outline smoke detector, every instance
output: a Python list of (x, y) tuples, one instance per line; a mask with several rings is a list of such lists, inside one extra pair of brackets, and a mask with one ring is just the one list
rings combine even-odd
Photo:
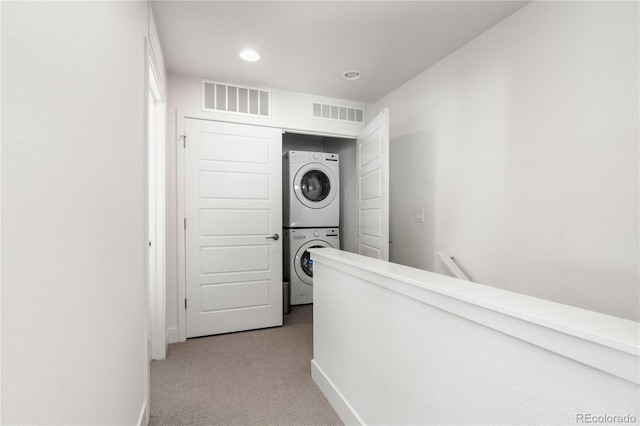
[(359, 71), (355, 70), (351, 70), (343, 73), (343, 76), (345, 79), (350, 81), (359, 79), (361, 77), (361, 73)]

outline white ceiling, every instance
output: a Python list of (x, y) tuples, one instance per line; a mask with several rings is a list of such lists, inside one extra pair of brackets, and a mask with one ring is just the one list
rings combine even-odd
[[(379, 99), (527, 4), (527, 1), (397, 1), (160, 1), (153, 2), (153, 10), (168, 71), (242, 85), (275, 88), (370, 103)], [(237, 54), (244, 48), (254, 48), (263, 58), (255, 63), (244, 62)], [(347, 81), (341, 77), (344, 71), (356, 69), (363, 74), (358, 81)]]

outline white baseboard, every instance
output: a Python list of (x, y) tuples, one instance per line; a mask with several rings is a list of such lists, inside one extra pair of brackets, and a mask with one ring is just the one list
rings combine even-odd
[(137, 425), (140, 426), (148, 426), (150, 419), (147, 402), (145, 401), (141, 410)]
[(311, 375), (313, 380), (339, 416), (345, 425), (365, 425), (362, 420), (353, 409), (333, 383), (316, 362), (313, 358), (311, 361)]
[(173, 327), (175, 328), (168, 328), (166, 332), (166, 337), (165, 342), (168, 344), (175, 343), (179, 342), (179, 333), (178, 328)]

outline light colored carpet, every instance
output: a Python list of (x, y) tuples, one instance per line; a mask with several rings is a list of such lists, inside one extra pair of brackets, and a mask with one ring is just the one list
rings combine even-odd
[(310, 361), (312, 357), (312, 305), (292, 306), (291, 313), (285, 316), (283, 327), (228, 334), (187, 340), (187, 342), (170, 345), (166, 360), (151, 362), (151, 425), (283, 425), (305, 426), (318, 425), (343, 425), (340, 419), (312, 380), (310, 374)]

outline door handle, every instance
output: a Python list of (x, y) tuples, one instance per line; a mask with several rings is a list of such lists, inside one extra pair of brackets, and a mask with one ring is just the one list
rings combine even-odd
[(274, 239), (272, 240), (276, 241), (280, 238), (279, 234), (276, 233), (271, 236), (268, 236), (265, 238), (270, 239)]

